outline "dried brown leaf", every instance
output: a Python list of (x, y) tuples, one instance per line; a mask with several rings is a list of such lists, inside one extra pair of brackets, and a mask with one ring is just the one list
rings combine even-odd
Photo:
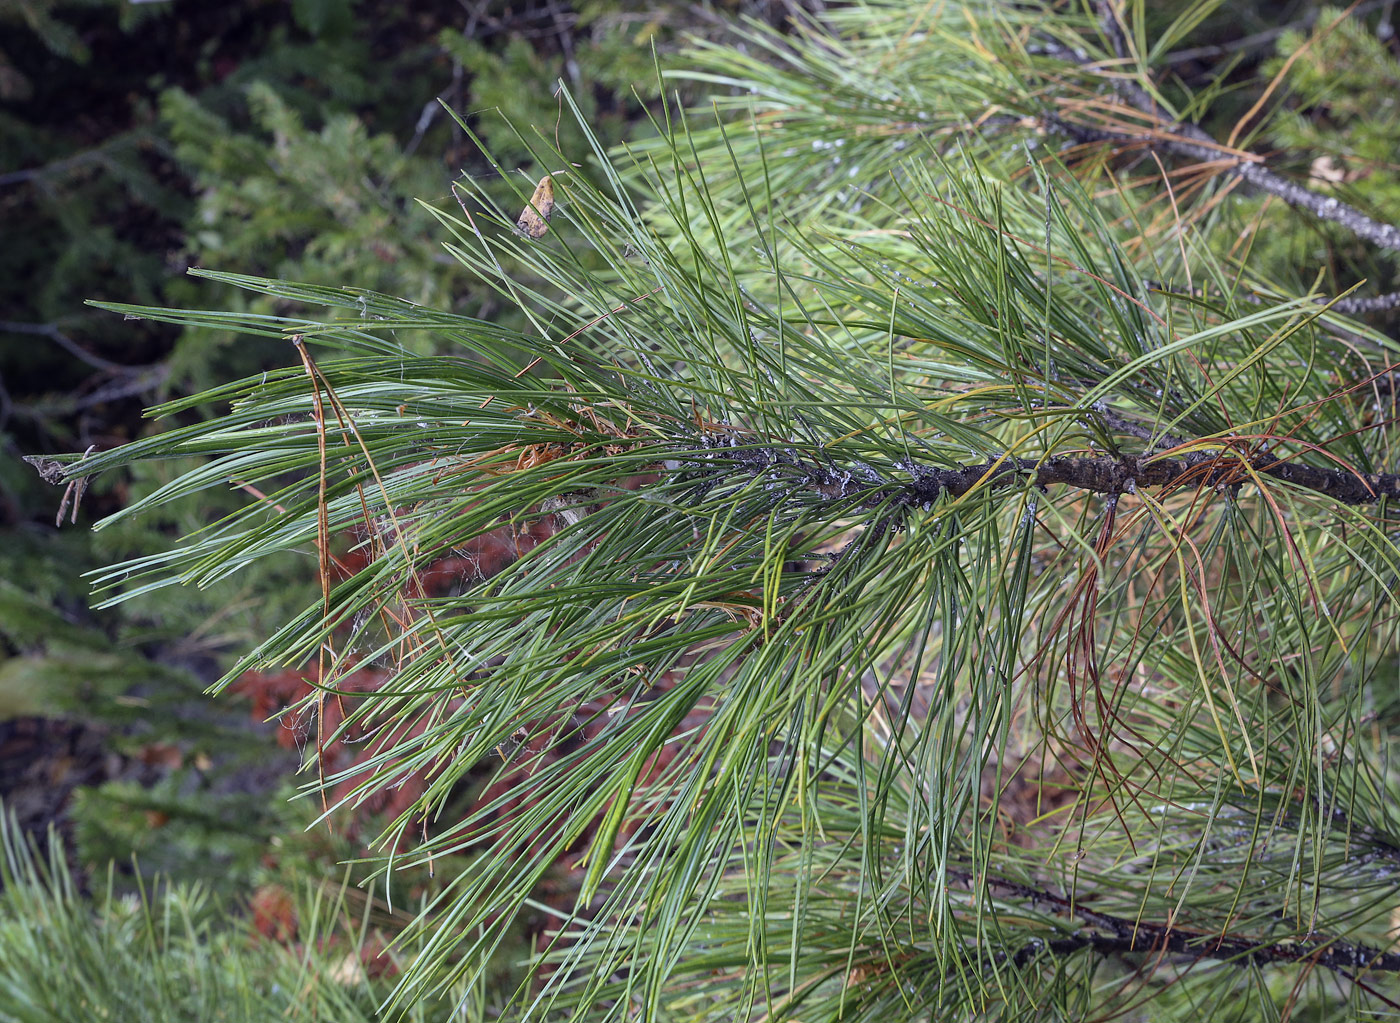
[(530, 202), (522, 212), (517, 221), (517, 228), (530, 239), (541, 239), (548, 230), (548, 222), (555, 205), (552, 177), (546, 174), (539, 182), (531, 197)]

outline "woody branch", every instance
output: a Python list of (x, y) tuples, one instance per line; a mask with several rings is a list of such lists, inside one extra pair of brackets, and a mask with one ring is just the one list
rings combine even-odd
[(1107, 496), (1133, 493), (1142, 488), (1203, 487), (1236, 487), (1265, 477), (1314, 492), (1350, 506), (1375, 503), (1384, 498), (1400, 499), (1400, 473), (1360, 474), (1342, 469), (1327, 469), (1291, 462), (1272, 454), (1190, 452), (1176, 456), (1125, 453), (1096, 457), (1053, 457), (1042, 460), (1005, 457), (970, 466), (940, 468), (907, 462), (900, 466), (910, 478), (892, 481), (864, 462), (841, 465), (819, 462), (784, 447), (725, 448), (705, 458), (707, 476), (715, 471), (716, 461), (783, 483), (801, 482), (826, 499), (858, 498), (858, 507), (923, 507), (946, 495), (956, 498), (981, 485), (999, 489), (1028, 481), (1040, 489), (1059, 484)]

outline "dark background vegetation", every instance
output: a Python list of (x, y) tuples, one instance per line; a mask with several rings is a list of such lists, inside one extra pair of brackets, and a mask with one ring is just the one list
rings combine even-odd
[[(439, 246), (432, 219), (416, 200), (445, 206), (457, 176), (537, 175), (516, 130), (558, 131), (561, 151), (584, 150), (583, 136), (555, 93), (562, 78), (604, 145), (651, 131), (644, 114), (659, 92), (657, 68), (675, 60), (687, 33), (721, 37), (725, 19), (744, 15), (783, 25), (800, 5), (767, 0), (662, 5), (636, 0), (436, 0), (407, 4), (370, 0), (230, 0), (224, 3), (0, 0), (0, 590), (0, 795), (32, 830), (58, 822), (80, 874), (117, 860), (132, 882), (136, 871), (203, 879), (235, 899), (251, 900), (269, 930), (288, 876), (330, 870), (374, 830), (366, 820), (306, 831), (320, 806), (310, 799), (291, 803), (310, 725), (266, 719), (301, 694), (295, 676), (243, 679), (234, 698), (211, 702), (202, 691), (224, 671), (226, 654), (246, 647), (315, 593), (315, 559), (262, 569), (202, 592), (162, 591), (107, 610), (90, 609), (82, 572), (165, 545), (248, 498), (231, 486), (223, 504), (203, 497), (162, 518), (91, 532), (93, 522), (176, 475), (178, 467), (97, 482), (78, 506), (75, 522), (55, 527), (59, 495), (20, 456), (113, 447), (163, 426), (142, 416), (158, 401), (296, 360), (289, 346), (262, 338), (119, 319), (84, 306), (91, 299), (209, 309), (279, 312), (276, 302), (185, 275), (191, 266), (376, 290), (489, 319), (506, 315)], [(1387, 3), (1363, 3), (1364, 31), (1336, 33), (1300, 63), (1294, 113), (1268, 142), (1290, 153), (1289, 173), (1337, 175), (1339, 194), (1367, 210), (1395, 209), (1399, 131), (1362, 116), (1400, 83), (1372, 73), (1338, 80), (1338, 69), (1374, 66), (1398, 48)], [(1258, 85), (1318, 17), (1315, 4), (1240, 2), (1208, 19), (1170, 65), (1180, 87), (1221, 91), (1210, 115), (1227, 126), (1258, 97)], [(1326, 251), (1324, 292), (1365, 277), (1389, 291), (1397, 277), (1391, 261), (1297, 218), (1259, 242), (1280, 277), (1293, 273), (1302, 252)], [(488, 145), (490, 160), (438, 103), (459, 112)], [(1318, 164), (1345, 148), (1352, 162)]]

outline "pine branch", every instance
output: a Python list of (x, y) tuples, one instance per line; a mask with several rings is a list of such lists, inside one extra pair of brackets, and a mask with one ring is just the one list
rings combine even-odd
[(1316, 806), (1320, 819), (1336, 832), (1350, 840), (1354, 839), (1369, 846), (1353, 858), (1358, 865), (1384, 859), (1400, 863), (1400, 848), (1392, 840), (1370, 825), (1357, 823), (1345, 809), (1329, 801), (1328, 787), (1321, 785), (1315, 796)]
[[(1356, 236), (1390, 251), (1400, 251), (1400, 228), (1376, 220), (1334, 197), (1321, 194), (1289, 180), (1267, 169), (1261, 156), (1224, 147), (1197, 125), (1189, 122), (1173, 122), (1145, 89), (1132, 82), (1115, 81), (1115, 89), (1124, 100), (1159, 123), (1141, 134), (1093, 128), (1053, 115), (1045, 116), (1046, 123), (1080, 142), (1138, 143), (1151, 149), (1207, 163), (1219, 164), (1223, 159), (1235, 158), (1238, 162), (1221, 168), (1221, 172), (1234, 175), (1256, 188), (1279, 198), (1293, 207), (1338, 224)], [(1087, 54), (1060, 44), (1051, 44), (1043, 50), (1049, 55), (1082, 66), (1093, 63)]]
[(1365, 297), (1346, 297), (1331, 303), (1331, 309), (1344, 315), (1355, 316), (1394, 311), (1400, 308), (1400, 291), (1380, 295)]
[[(1314, 300), (1319, 304), (1327, 305), (1330, 311), (1349, 316), (1361, 316), (1392, 311), (1400, 308), (1400, 291), (1374, 296), (1349, 296), (1333, 300), (1321, 296)], [(1148, 288), (1170, 294), (1179, 290), (1164, 282), (1148, 279), (1143, 282)], [(1235, 298), (1251, 305), (1262, 305), (1266, 300), (1257, 294), (1237, 293)], [(1188, 288), (1179, 292), (1197, 297), (1204, 297), (1205, 291), (1200, 288)]]
[(1060, 484), (1107, 496), (1134, 493), (1142, 487), (1165, 488), (1178, 486), (1235, 487), (1251, 482), (1254, 474), (1271, 477), (1350, 505), (1372, 504), (1384, 498), (1400, 499), (1400, 473), (1360, 474), (1338, 469), (1325, 469), (1289, 462), (1268, 453), (1251, 456), (1191, 452), (1175, 458), (1134, 454), (1099, 457), (1054, 457), (1044, 460), (1005, 457), (977, 465), (948, 470), (906, 462), (901, 466), (913, 479), (907, 483), (888, 480), (867, 464), (856, 461), (847, 466), (818, 463), (781, 448), (750, 448), (728, 452), (723, 457), (756, 475), (766, 474), (775, 482), (797, 479), (830, 501), (859, 495), (858, 507), (927, 507), (945, 495), (957, 498), (983, 483), (995, 489), (1010, 486), (1029, 478), (1038, 489)]
[[(1123, 246), (1125, 192), (1096, 196), (1073, 177), (1005, 189), (996, 132), (968, 144), (966, 168), (902, 152), (906, 138), (1043, 117), (1039, 90), (1024, 91), (1019, 41), (1047, 26), (1041, 11), (1008, 7), (1017, 52), (965, 48), (968, 10), (910, 33), (906, 9), (877, 4), (831, 12), (850, 43), (753, 31), (751, 53), (730, 53), (701, 73), (745, 119), (691, 135), (678, 116), (619, 170), (569, 176), (549, 238), (523, 239), (488, 190), (468, 180), (462, 217), (442, 214), (451, 253), (500, 292), (530, 335), (356, 291), (232, 277), (255, 292), (337, 310), (332, 321), (144, 311), (170, 321), (295, 334), (335, 347), (320, 389), (288, 374), (222, 388), (228, 412), (94, 457), (87, 471), (169, 456), (214, 456), (122, 514), (237, 483), (268, 491), (244, 512), (185, 540), (182, 549), (108, 570), (103, 585), (136, 596), (171, 581), (212, 582), (259, 559), (303, 557), (328, 531), (351, 536), (367, 562), (260, 646), (244, 664), (297, 663), (327, 645), (382, 658), (393, 684), (364, 696), (352, 720), (384, 726), (357, 793), (428, 779), (411, 812), (443, 822), (413, 854), (421, 859), (481, 849), (471, 871), (414, 921), (427, 950), (411, 964), (396, 1005), (488, 963), (540, 880), (564, 856), (588, 866), (570, 917), (532, 973), (534, 1015), (586, 1019), (694, 1013), (748, 1020), (785, 987), (831, 1019), (857, 994), (851, 948), (888, 960), (861, 983), (909, 1015), (974, 1014), (1000, 996), (985, 971), (1025, 962), (1037, 976), (1005, 997), (1011, 1014), (1044, 1005), (1039, 978), (1052, 974), (1089, 1015), (1100, 1010), (1102, 957), (1168, 967), (1170, 984), (1198, 1005), (1249, 976), (1224, 964), (1277, 964), (1329, 996), (1347, 970), (1400, 975), (1400, 953), (1370, 948), (1392, 885), (1384, 722), (1364, 716), (1395, 652), (1394, 536), (1366, 521), (1343, 533), (1318, 497), (1356, 506), (1400, 496), (1379, 407), (1394, 368), (1383, 350), (1293, 326), (1312, 300), (1210, 300), (1186, 339), (1141, 301), (1142, 273), (1178, 266), (1187, 282), (1232, 288), (1213, 242), (1174, 254), (1160, 232)], [(1064, 799), (1075, 799), (1094, 900), (986, 879), (1052, 859), (1063, 832), (1037, 825)], [(1177, 130), (1144, 92), (1150, 118), (1102, 90), (1115, 124), (1065, 102), (1051, 113), (1096, 127), (1194, 147), (1217, 167), (1260, 159)], [(1103, 506), (1144, 487), (1200, 501), (1187, 538), (1158, 515), (1114, 524)], [(1296, 933), (1245, 885), (1302, 877), (1326, 938)], [(442, 812), (485, 757), (513, 755), (522, 742), (533, 760), (454, 822)], [(1290, 408), (1310, 441), (1191, 428), (1175, 416), (1208, 401), (1224, 422), (1259, 422)], [(1053, 457), (1016, 440), (1038, 383), (1085, 440), (1048, 441)], [(947, 863), (1006, 908), (1011, 938), (971, 924)], [(415, 617), (425, 575), (452, 560), (467, 564), (436, 620)], [(530, 540), (489, 580), (471, 560), (496, 529)], [(329, 463), (316, 404), (334, 383), (348, 445)], [(1233, 501), (1246, 483), (1311, 499), (1316, 513)], [(397, 346), (412, 327), (472, 356), (418, 359)], [(1009, 516), (997, 510), (1053, 485), (1070, 488), (1046, 515)], [(880, 544), (927, 509), (951, 521), (961, 495), (973, 508), (956, 523)], [(890, 956), (886, 920), (908, 907), (910, 956)], [(1005, 820), (979, 815), (994, 768), (1006, 800)], [(579, 740), (566, 751), (535, 749), (554, 721)], [(1133, 39), (1113, 25), (1107, 51), (1130, 55)], [(889, 79), (889, 38), (901, 39), (898, 81)], [(860, 907), (878, 872), (881, 914)], [(1180, 901), (1157, 896), (1190, 870)], [(978, 118), (993, 93), (1003, 121)], [(1319, 366), (1353, 377), (1341, 392)], [(768, 977), (791, 940), (791, 966)], [(934, 429), (947, 448), (919, 447)]]
[(1118, 923), (1126, 933), (1107, 934), (1084, 932), (1052, 940), (1033, 939), (1006, 957), (1020, 967), (1046, 952), (1058, 956), (1066, 956), (1088, 949), (1102, 955), (1145, 954), (1177, 954), (1222, 961), (1232, 965), (1309, 964), (1335, 971), (1361, 970), (1391, 973), (1400, 972), (1400, 955), (1384, 952), (1366, 945), (1319, 937), (1308, 941), (1284, 941), (1261, 945), (1237, 939), (1221, 939), (1218, 935), (1186, 932), (1155, 925), (1120, 919)]
[[(1334, 970), (1360, 969), (1375, 972), (1400, 973), (1400, 953), (1386, 952), (1367, 945), (1326, 936), (1266, 942), (1180, 929), (1166, 924), (1131, 919), (1087, 908), (1082, 900), (1071, 899), (1054, 892), (1002, 878), (985, 877), (980, 879), (989, 887), (1000, 889), (1029, 900), (1032, 905), (1049, 905), (1059, 914), (1076, 917), (1098, 930), (1050, 940), (1034, 939), (1004, 957), (1020, 965), (1047, 951), (1057, 955), (1069, 955), (1089, 948), (1102, 955), (1141, 954), (1174, 954), (1213, 959), (1235, 965), (1257, 965), (1306, 963)], [(948, 876), (971, 885), (976, 879), (972, 875), (950, 870)]]

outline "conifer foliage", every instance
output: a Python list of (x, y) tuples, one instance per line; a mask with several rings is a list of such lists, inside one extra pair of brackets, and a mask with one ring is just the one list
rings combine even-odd
[[(551, 130), (523, 134), (536, 166), (499, 168), (517, 195), (504, 205), (498, 182), (463, 181), (436, 210), (448, 249), (531, 325), (518, 331), (365, 291), (205, 273), (308, 309), (303, 317), (108, 308), (286, 339), (287, 367), (161, 408), (223, 399), (228, 414), (68, 463), (70, 479), (144, 460), (202, 455), (207, 461), (120, 515), (230, 482), (250, 494), (244, 510), (97, 580), (113, 600), (167, 584), (207, 584), (263, 559), (294, 560), (321, 580), (321, 597), (232, 668), (302, 672), (320, 728), (307, 750), (312, 783), (349, 805), (404, 785), (419, 795), (382, 837), (386, 869), (470, 851), (473, 864), (419, 908), (397, 1004), (474, 983), (551, 871), (573, 868), (511, 1011), (522, 1018), (726, 1020), (1079, 1019), (1124, 1015), (1345, 1018), (1396, 1007), (1400, 952), (1391, 950), (1400, 848), (1390, 757), (1397, 714), (1396, 342), (1355, 316), (1386, 307), (1264, 280), (1238, 239), (1237, 195), (1259, 193), (1392, 259), (1400, 241), (1393, 219), (1276, 172), (1249, 146), (1287, 89), (1273, 90), (1223, 138), (1198, 127), (1213, 96), (1159, 91), (1154, 69), (1214, 5), (1201, 3), (1148, 39), (1141, 7), (1102, 6), (1082, 16), (1045, 5), (882, 1), (843, 7), (785, 37), (756, 24), (691, 56), (714, 104), (659, 114), (654, 136), (611, 151), (555, 152)], [(351, 768), (326, 771), (317, 751), (350, 734), (363, 752)], [(444, 813), (486, 766), (495, 778), (467, 813)], [(486, 570), (472, 561), (486, 537), (513, 547)], [(467, 568), (449, 588), (424, 574), (451, 559)], [(346, 680), (367, 665), (383, 680), (371, 692)]]

